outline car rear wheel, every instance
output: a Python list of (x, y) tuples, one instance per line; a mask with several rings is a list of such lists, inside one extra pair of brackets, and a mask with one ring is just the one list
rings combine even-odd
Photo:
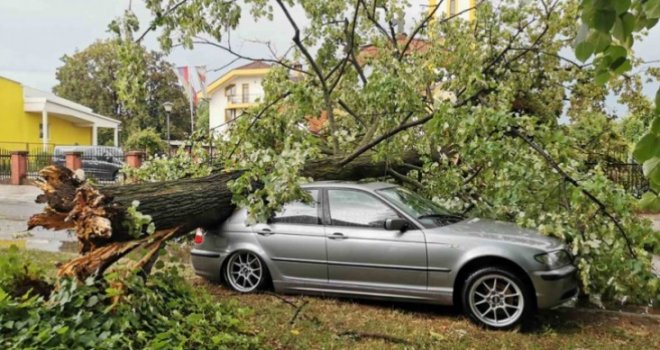
[(476, 271), (469, 276), (463, 288), (462, 295), (463, 310), (476, 324), (493, 329), (510, 329), (520, 326), (531, 317), (534, 311), (533, 301), (530, 287), (516, 275), (504, 269), (496, 267), (488, 267)]
[(268, 279), (268, 273), (266, 265), (263, 262), (255, 253), (248, 251), (241, 251), (231, 255), (225, 265), (224, 276), (228, 286), (234, 290), (243, 293), (250, 293), (262, 289), (265, 285)]

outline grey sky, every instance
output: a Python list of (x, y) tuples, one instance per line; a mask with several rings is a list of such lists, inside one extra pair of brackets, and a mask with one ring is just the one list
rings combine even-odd
[[(22, 82), (26, 85), (49, 91), (56, 84), (55, 71), (61, 64), (60, 58), (65, 54), (71, 54), (78, 50), (83, 49), (97, 39), (110, 37), (106, 27), (112, 19), (122, 14), (128, 5), (129, 0), (0, 0), (0, 71), (0, 75)], [(232, 33), (233, 48), (247, 55), (262, 57), (269, 55), (265, 45), (250, 42), (245, 40), (270, 40), (278, 52), (284, 52), (290, 42), (292, 32), (282, 15), (277, 12), (273, 22), (263, 20), (256, 24), (245, 20), (236, 31)], [(220, 67), (228, 63), (233, 59), (231, 55), (216, 48), (208, 47), (196, 47), (193, 51), (175, 49), (168, 58), (176, 65), (205, 65), (210, 69)], [(660, 28), (656, 27), (645, 40), (635, 45), (636, 53), (645, 60), (660, 60)], [(133, 8), (144, 27), (148, 22), (150, 17), (140, 0), (133, 0)], [(411, 0), (413, 15), (417, 16), (427, 0)], [(155, 35), (151, 33), (144, 42), (151, 49), (158, 49)], [(210, 81), (218, 76), (222, 72), (210, 72), (209, 77)], [(647, 86), (649, 97), (655, 90), (655, 86)], [(246, 62), (236, 62), (235, 66)]]

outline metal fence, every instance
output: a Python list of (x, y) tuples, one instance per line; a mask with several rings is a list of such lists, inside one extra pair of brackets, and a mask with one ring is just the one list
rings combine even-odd
[(92, 147), (88, 146), (74, 146), (34, 143), (0, 142), (0, 181), (7, 181), (11, 176), (11, 153), (14, 151), (27, 151), (27, 178), (33, 180), (39, 178), (39, 170), (49, 165), (54, 164), (65, 165), (65, 154), (70, 151), (81, 152), (81, 164), (86, 176), (92, 179), (98, 183), (109, 184), (114, 183), (119, 177), (119, 169), (123, 166), (124, 160), (124, 156), (122, 152), (112, 147), (96, 146)]
[(629, 154), (625, 152), (610, 152), (606, 154), (589, 154), (587, 165), (594, 166), (600, 163), (604, 172), (610, 180), (622, 186), (627, 192), (636, 197), (639, 198), (651, 188), (648, 179), (644, 176), (642, 165), (635, 162)]
[(4, 181), (9, 179), (11, 175), (11, 151), (1, 148), (0, 149), (0, 181)]

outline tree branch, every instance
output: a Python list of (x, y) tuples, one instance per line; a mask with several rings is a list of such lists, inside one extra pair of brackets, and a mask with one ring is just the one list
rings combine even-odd
[(578, 181), (565, 172), (546, 150), (540, 145), (525, 135), (521, 133), (514, 127), (509, 133), (513, 136), (517, 137), (521, 139), (546, 160), (549, 165), (568, 182), (580, 189), (582, 193), (595, 203), (603, 214), (611, 220), (617, 228), (626, 243), (629, 252), (632, 257), (636, 259), (637, 256), (632, 247), (632, 243), (626, 233), (622, 225), (617, 218), (614, 217), (607, 209), (605, 204), (589, 191), (580, 185)]

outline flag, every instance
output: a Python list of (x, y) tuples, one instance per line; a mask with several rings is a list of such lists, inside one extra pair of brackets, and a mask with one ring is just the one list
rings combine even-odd
[(183, 87), (185, 92), (190, 100), (192, 100), (194, 91), (190, 80), (189, 70), (189, 66), (183, 66), (181, 67), (177, 67), (176, 72), (179, 81)]
[(196, 70), (199, 81), (200, 87), (200, 91), (204, 100), (208, 98), (206, 88), (206, 74), (207, 76), (206, 66), (195, 66)]

